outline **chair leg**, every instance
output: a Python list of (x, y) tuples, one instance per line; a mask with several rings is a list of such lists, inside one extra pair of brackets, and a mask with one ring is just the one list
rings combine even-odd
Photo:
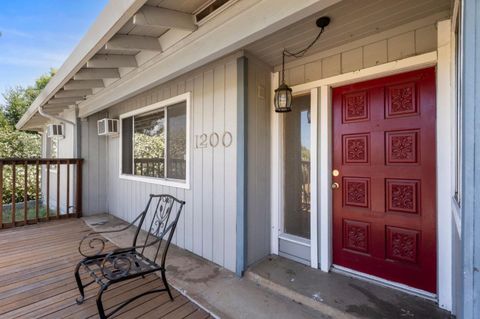
[(165, 270), (161, 270), (161, 274), (162, 280), (165, 286), (167, 292), (172, 302), (174, 299), (171, 293), (170, 288), (167, 281), (165, 273)]
[(81, 263), (78, 263), (75, 270), (75, 277), (78, 288), (80, 293), (80, 297), (76, 298), (76, 302), (77, 304), (81, 304), (83, 303), (85, 298), (84, 293), (84, 287), (79, 274), (79, 270), (81, 266)]
[(107, 286), (103, 286), (103, 284), (100, 288), (100, 289), (97, 294), (96, 302), (100, 319), (106, 319), (107, 317), (104, 310), (102, 299), (103, 292), (109, 287)]

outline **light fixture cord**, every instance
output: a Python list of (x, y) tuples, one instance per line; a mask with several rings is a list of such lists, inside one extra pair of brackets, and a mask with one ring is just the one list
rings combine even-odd
[(285, 56), (298, 58), (303, 57), (306, 53), (318, 40), (324, 31), (324, 27), (322, 27), (320, 31), (313, 41), (306, 47), (303, 49), (297, 52), (291, 52), (286, 49), (283, 50), (282, 55), (282, 83), (285, 83)]

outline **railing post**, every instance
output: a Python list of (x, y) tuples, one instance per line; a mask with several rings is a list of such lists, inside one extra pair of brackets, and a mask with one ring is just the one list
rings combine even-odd
[(0, 161), (0, 229), (3, 228), (3, 161)]
[(46, 166), (46, 189), (47, 196), (46, 201), (46, 214), (47, 222), (50, 218), (50, 161), (47, 161)]
[(67, 160), (67, 167), (66, 171), (67, 177), (66, 184), (66, 210), (67, 218), (70, 214), (69, 210), (70, 208), (70, 160)]
[(36, 171), (35, 198), (35, 222), (39, 223), (38, 222), (39, 216), (39, 174), (40, 176), (39, 167), (39, 162), (37, 159), (36, 164)]
[(27, 162), (25, 162), (24, 167), (24, 223), (26, 226), (27, 222), (28, 206), (28, 166)]
[(57, 158), (56, 168), (57, 172), (56, 189), (56, 204), (57, 202), (56, 209), (56, 216), (58, 220), (60, 217), (60, 162)]
[(75, 192), (76, 196), (75, 199), (76, 215), (78, 218), (82, 216), (82, 160), (77, 158), (76, 163), (76, 188)]
[(11, 215), (12, 227), (15, 227), (16, 213), (16, 208), (15, 204), (16, 200), (16, 193), (15, 195), (16, 189), (16, 167), (15, 162), (13, 162), (12, 167), (12, 202)]

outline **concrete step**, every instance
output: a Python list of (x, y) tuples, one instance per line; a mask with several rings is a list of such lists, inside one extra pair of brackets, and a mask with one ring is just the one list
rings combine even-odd
[(335, 273), (326, 273), (282, 257), (276, 256), (270, 256), (250, 267), (246, 273), (247, 278), (258, 285), (317, 311), (334, 318), (385, 318), (392, 319), (397, 318), (401, 319), (408, 318), (439, 318), (444, 319), (452, 317), (449, 312), (442, 310), (432, 301), (397, 290), (341, 274)]

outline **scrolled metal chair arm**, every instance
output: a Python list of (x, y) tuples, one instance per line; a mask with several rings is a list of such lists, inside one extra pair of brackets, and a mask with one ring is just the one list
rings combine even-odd
[[(89, 257), (93, 257), (102, 254), (108, 241), (106, 238), (97, 233), (90, 233), (83, 237), (79, 244), (78, 249), (79, 253), (83, 256), (88, 258)], [(96, 237), (91, 238), (95, 235)]]

